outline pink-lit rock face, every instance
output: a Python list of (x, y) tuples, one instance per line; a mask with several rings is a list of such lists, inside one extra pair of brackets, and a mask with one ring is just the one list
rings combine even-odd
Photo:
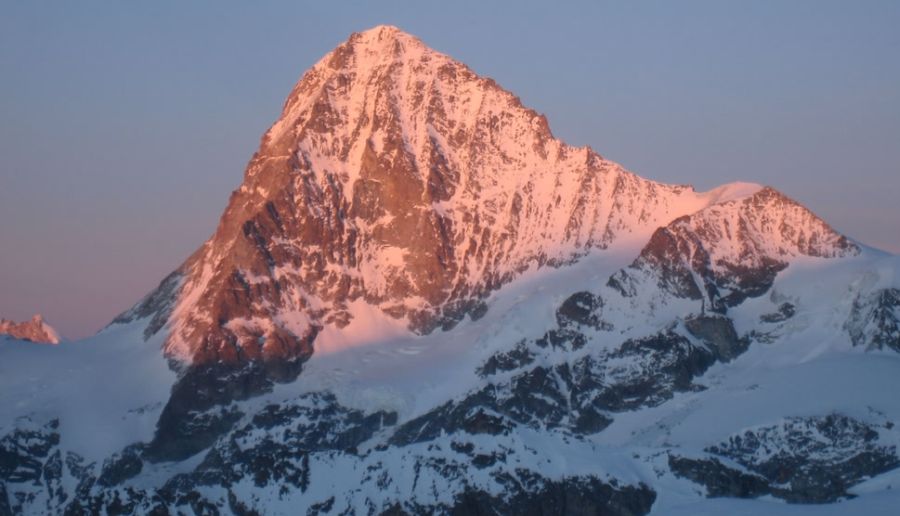
[(609, 284), (627, 297), (635, 296), (645, 284), (651, 290), (656, 288), (682, 298), (701, 300), (709, 310), (724, 313), (729, 306), (736, 306), (747, 298), (761, 295), (769, 290), (777, 273), (786, 268), (792, 259), (802, 257), (834, 258), (859, 254), (861, 249), (803, 206), (771, 188), (766, 187), (743, 197), (723, 200), (695, 213), (681, 217), (655, 231), (634, 263), (611, 278)]
[[(179, 362), (196, 364), (305, 359), (313, 352), (317, 335), (325, 328), (337, 332), (355, 320), (354, 307), (364, 303), (418, 333), (451, 328), (466, 316), (477, 317), (485, 311), (484, 297), (531, 267), (563, 266), (591, 251), (630, 241), (646, 242), (656, 229), (680, 220), (671, 230), (713, 216), (679, 219), (713, 205), (723, 212), (724, 222), (692, 228), (696, 233), (743, 231), (729, 224), (728, 213), (747, 200), (781, 195), (757, 185), (734, 184), (700, 194), (688, 186), (662, 184), (640, 178), (585, 147), (572, 147), (554, 138), (544, 117), (522, 105), (518, 98), (459, 63), (393, 27), (381, 26), (350, 37), (305, 73), (287, 99), (282, 114), (266, 134), (247, 168), (242, 185), (233, 193), (214, 235), (151, 295), (116, 321), (153, 317), (147, 335), (166, 328), (165, 354)], [(764, 260), (786, 240), (789, 248), (835, 255), (825, 247), (849, 245), (829, 230), (812, 235), (776, 223), (785, 209), (819, 221), (796, 202), (767, 203), (750, 241), (732, 251)], [(716, 253), (731, 241), (717, 233)], [(641, 254), (654, 257), (652, 248)]]
[(16, 339), (25, 340), (38, 343), (57, 344), (60, 342), (60, 338), (55, 329), (45, 322), (40, 314), (33, 316), (31, 320), (18, 323), (4, 319), (0, 319), (0, 335), (8, 335)]

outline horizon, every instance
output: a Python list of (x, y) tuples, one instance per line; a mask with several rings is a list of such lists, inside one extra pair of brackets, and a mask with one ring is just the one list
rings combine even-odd
[[(246, 163), (302, 73), (351, 34), (382, 24), (393, 25), (497, 82), (547, 118), (554, 136), (571, 145), (586, 145), (638, 175), (664, 183), (691, 184), (700, 192), (737, 181), (770, 185), (802, 203), (847, 237), (893, 253), (900, 252), (899, 204), (900, 70), (886, 65), (900, 48), (900, 6), (890, 2), (867, 2), (867, 10), (830, 2), (762, 3), (730, 9), (719, 4), (696, 2), (690, 14), (660, 3), (649, 14), (645, 8), (584, 4), (584, 10), (614, 19), (597, 35), (590, 16), (536, 15), (542, 7), (527, 3), (522, 12), (509, 14), (486, 5), (487, 18), (467, 19), (465, 3), (440, 13), (406, 12), (398, 2), (373, 13), (365, 4), (351, 19), (322, 6), (307, 6), (315, 17), (278, 15), (272, 4), (212, 12), (191, 5), (176, 19), (163, 6), (112, 6), (93, 16), (79, 6), (15, 5), (0, 23), (0, 66), (9, 73), (0, 96), (0, 157), (4, 184), (0, 191), (0, 241), (5, 242), (0, 262), (0, 317), (21, 322), (38, 312), (68, 340), (89, 336), (139, 300), (211, 236), (231, 191), (239, 186)], [(545, 26), (570, 37), (564, 41), (528, 37), (526, 33)], [(655, 23), (660, 36), (632, 38), (633, 30)], [(293, 20), (302, 19), (306, 26), (293, 32), (281, 31)], [(455, 30), (449, 21), (471, 20), (466, 31)], [(728, 31), (737, 32), (729, 45), (719, 38)], [(834, 157), (852, 156), (849, 164)], [(761, 42), (759, 28), (770, 37)]]

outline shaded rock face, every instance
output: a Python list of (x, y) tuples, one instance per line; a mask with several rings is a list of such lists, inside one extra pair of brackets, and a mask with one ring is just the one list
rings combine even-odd
[(70, 495), (63, 484), (64, 472), (78, 480), (83, 478), (82, 461), (77, 455), (69, 453), (64, 456), (58, 446), (60, 442), (59, 421), (55, 419), (42, 425), (24, 421), (19, 422), (18, 427), (0, 439), (0, 514), (23, 514), (28, 510), (49, 513), (59, 513), (61, 508), (69, 499)]
[(0, 335), (8, 335), (16, 339), (25, 340), (38, 343), (59, 344), (60, 338), (58, 334), (50, 325), (46, 323), (41, 315), (38, 314), (33, 316), (31, 320), (18, 323), (4, 319), (0, 319)]
[[(549, 478), (522, 460), (540, 452), (513, 436), (490, 443), (471, 438), (469, 434), (446, 435), (427, 444), (399, 449), (384, 444), (370, 445), (397, 423), (396, 413), (383, 411), (365, 412), (344, 407), (330, 393), (310, 393), (292, 400), (264, 406), (254, 414), (242, 417), (239, 424), (216, 442), (195, 468), (174, 475), (158, 488), (144, 489), (128, 481), (146, 467), (141, 445), (133, 445), (107, 459), (101, 468), (61, 449), (57, 421), (21, 429), (0, 439), (0, 495), (0, 509), (10, 514), (39, 511), (52, 514), (264, 514), (269, 503), (293, 500), (292, 507), (306, 507), (306, 514), (370, 513), (375, 514), (603, 514), (630, 516), (648, 514), (657, 494), (643, 483), (629, 484), (610, 478), (582, 474)], [(74, 479), (77, 487), (65, 489), (62, 478)], [(323, 488), (343, 481), (347, 486), (341, 489)], [(335, 470), (352, 479), (334, 477)]]
[(116, 454), (105, 461), (97, 481), (98, 486), (111, 487), (119, 484), (140, 474), (143, 469), (143, 461), (141, 457), (143, 446), (139, 445), (132, 445), (127, 447), (121, 452)]
[(177, 294), (183, 282), (183, 274), (179, 271), (175, 271), (161, 281), (159, 286), (129, 310), (117, 316), (110, 324), (125, 324), (146, 318), (150, 319), (144, 331), (144, 338), (148, 339), (162, 329), (170, 316), (177, 298)]
[(832, 258), (859, 254), (859, 248), (804, 207), (771, 188), (767, 187), (747, 197), (711, 206), (691, 215), (684, 216), (657, 230), (634, 263), (610, 278), (608, 285), (627, 297), (633, 297), (643, 290), (657, 288), (679, 298), (702, 301), (706, 310), (721, 313), (751, 297), (757, 297), (769, 291), (778, 273), (787, 267), (790, 259), (799, 256)]
[(543, 515), (589, 515), (632, 516), (648, 514), (657, 495), (645, 485), (619, 487), (606, 484), (595, 478), (574, 478), (558, 482), (545, 482), (532, 486), (519, 487), (510, 497), (493, 495), (482, 491), (467, 491), (458, 496), (455, 504), (448, 513), (454, 515), (481, 515), (500, 514)]
[(304, 362), (309, 354), (281, 360), (256, 361), (245, 364), (226, 364), (196, 365), (185, 369), (176, 382), (159, 418), (153, 440), (148, 445), (145, 454), (152, 461), (182, 460), (208, 448), (219, 437), (228, 431), (241, 414), (231, 406), (232, 402), (248, 399), (271, 391), (275, 383), (293, 381), (300, 373)]
[(854, 346), (865, 346), (869, 349), (891, 349), (900, 353), (900, 290), (893, 288), (885, 288), (865, 295), (861, 295), (854, 301), (849, 319), (844, 326), (850, 336)]
[(340, 406), (332, 394), (316, 393), (297, 400), (296, 404), (285, 403), (267, 406), (216, 444), (193, 472), (173, 477), (164, 488), (168, 498), (178, 504), (183, 503), (188, 495), (203, 486), (220, 486), (228, 489), (249, 477), (258, 488), (290, 486), (302, 492), (307, 490), (310, 480), (310, 454), (318, 452), (356, 453), (356, 447), (373, 436), (377, 432), (396, 423), (397, 414), (381, 411), (366, 414)]
[(12, 510), (9, 504), (7, 490), (4, 482), (0, 482), (0, 516), (12, 516)]
[(558, 309), (556, 314), (557, 322), (561, 328), (565, 328), (574, 325), (588, 326), (595, 329), (610, 330), (611, 326), (602, 320), (602, 312), (603, 302), (602, 298), (589, 292), (583, 291), (574, 294), (568, 298)]
[(583, 334), (551, 332), (552, 338), (545, 337), (529, 343), (522, 342), (510, 352), (491, 356), (480, 369), (482, 375), (491, 380), (485, 387), (460, 399), (449, 402), (400, 426), (391, 439), (391, 443), (401, 446), (433, 439), (445, 432), (463, 431), (472, 434), (508, 434), (518, 426), (557, 429), (579, 435), (587, 435), (601, 431), (612, 422), (615, 413), (659, 405), (678, 392), (699, 389), (692, 381), (715, 362), (715, 355), (705, 348), (692, 345), (688, 339), (671, 331), (640, 339), (631, 339), (612, 350), (590, 354), (574, 361), (556, 364), (548, 357), (559, 351), (573, 351), (573, 346), (583, 346), (587, 339)]
[(776, 312), (760, 315), (760, 321), (762, 322), (771, 324), (783, 322), (794, 316), (796, 312), (796, 308), (792, 303), (786, 302), (781, 304)]
[(900, 459), (894, 446), (881, 444), (880, 435), (894, 431), (891, 423), (880, 428), (841, 414), (830, 414), (822, 417), (791, 418), (777, 425), (752, 429), (731, 437), (728, 441), (706, 448), (712, 457), (702, 458), (669, 457), (669, 466), (675, 474), (706, 486), (710, 496), (756, 497), (768, 494), (793, 502), (806, 503), (829, 503), (848, 496), (847, 489), (860, 481), (900, 466)]
[(685, 478), (706, 487), (708, 497), (715, 498), (722, 497), (745, 498), (754, 498), (766, 495), (772, 494), (772, 490), (767, 479), (760, 475), (745, 471), (735, 467), (726, 465), (720, 460), (716, 458), (688, 458), (669, 454), (668, 459), (669, 469), (678, 477)]
[(724, 362), (731, 361), (746, 350), (749, 346), (749, 340), (739, 338), (731, 319), (718, 315), (705, 316), (705, 315), (689, 317), (685, 321), (685, 326), (692, 335), (708, 343), (718, 359)]

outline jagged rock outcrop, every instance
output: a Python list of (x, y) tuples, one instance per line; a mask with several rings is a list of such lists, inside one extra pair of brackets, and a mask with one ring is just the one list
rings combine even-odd
[[(396, 414), (380, 411), (366, 413), (341, 406), (330, 393), (311, 393), (286, 402), (268, 405), (248, 416), (205, 454), (200, 462), (189, 470), (174, 474), (161, 486), (145, 489), (131, 480), (145, 468), (140, 445), (133, 445), (107, 459), (100, 468), (61, 448), (57, 420), (43, 426), (29, 423), (0, 440), (0, 495), (11, 494), (0, 499), (0, 509), (12, 514), (38, 511), (53, 514), (171, 514), (189, 511), (200, 514), (264, 514), (279, 503), (284, 513), (329, 514), (339, 513), (416, 514), (470, 514), (474, 513), (643, 515), (650, 511), (657, 494), (644, 483), (626, 483), (599, 475), (546, 476), (535, 466), (523, 462), (539, 452), (510, 437), (493, 452), (461, 435), (402, 450), (384, 445), (360, 451), (359, 447), (396, 423)], [(2, 502), (13, 501), (11, 508)]]
[(706, 342), (717, 358), (726, 362), (734, 359), (746, 350), (750, 342), (744, 338), (740, 338), (735, 330), (733, 322), (728, 318), (717, 314), (688, 317), (684, 322), (686, 328), (691, 335)]
[(583, 346), (597, 344), (579, 331), (553, 331), (533, 342), (521, 342), (513, 350), (491, 356), (479, 370), (489, 381), (484, 387), (460, 399), (451, 401), (400, 426), (390, 440), (400, 446), (433, 439), (445, 432), (463, 431), (472, 434), (508, 434), (518, 426), (557, 429), (579, 435), (587, 435), (601, 431), (611, 423), (616, 413), (656, 406), (671, 398), (675, 393), (703, 389), (692, 382), (716, 361), (715, 354), (705, 347), (692, 345), (686, 337), (673, 332), (665, 332), (639, 339), (630, 339), (615, 348), (559, 363), (558, 352), (572, 352)]
[[(63, 464), (61, 452), (58, 448), (60, 439), (58, 418), (41, 425), (27, 420), (20, 421), (14, 430), (0, 438), (0, 513), (22, 514), (27, 509), (49, 513), (58, 512), (61, 505), (66, 501), (68, 494), (62, 484)], [(66, 458), (66, 462), (78, 463), (78, 457), (73, 455)]]
[[(846, 490), (862, 480), (899, 467), (900, 463), (896, 447), (879, 442), (881, 435), (893, 432), (894, 425), (890, 422), (880, 428), (841, 414), (829, 414), (824, 416), (790, 418), (780, 424), (749, 429), (707, 449), (711, 456), (706, 458), (688, 458), (670, 455), (669, 466), (675, 474), (706, 486), (710, 497), (727, 496), (751, 498), (769, 494), (791, 502), (808, 503), (828, 503), (849, 495)], [(736, 463), (731, 465), (724, 464), (723, 460)]]
[(777, 274), (788, 266), (791, 259), (801, 256), (832, 258), (859, 254), (859, 247), (837, 232), (806, 208), (770, 187), (766, 187), (743, 197), (712, 205), (693, 214), (684, 216), (657, 230), (634, 263), (611, 278), (608, 285), (627, 297), (639, 296), (642, 291), (662, 290), (676, 297), (701, 301), (706, 310), (721, 313), (751, 297), (760, 296), (769, 290)]
[(58, 344), (60, 341), (60, 336), (53, 327), (46, 323), (40, 314), (36, 314), (30, 320), (17, 323), (13, 321), (4, 319), (0, 319), (0, 335), (8, 335), (14, 338), (39, 343)]
[(855, 299), (849, 319), (845, 324), (845, 328), (848, 332), (854, 345), (865, 346), (869, 349), (881, 349), (888, 348), (900, 353), (900, 289), (892, 288), (886, 288), (877, 290), (866, 295), (860, 295)]

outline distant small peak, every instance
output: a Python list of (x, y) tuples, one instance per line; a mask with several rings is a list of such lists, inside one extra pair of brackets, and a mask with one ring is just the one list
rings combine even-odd
[(36, 314), (29, 320), (21, 323), (17, 323), (11, 320), (0, 319), (0, 335), (5, 334), (17, 339), (25, 340), (42, 343), (58, 344), (61, 340), (57, 331), (44, 321), (42, 314)]

